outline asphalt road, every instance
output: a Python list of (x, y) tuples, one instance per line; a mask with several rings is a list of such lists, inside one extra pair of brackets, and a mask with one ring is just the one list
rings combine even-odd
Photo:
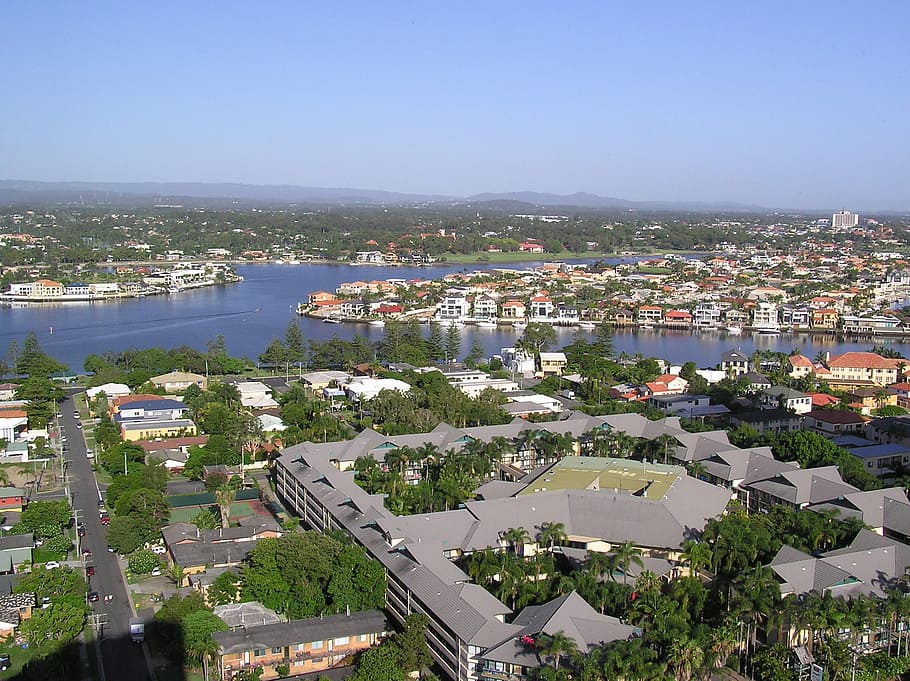
[[(129, 635), (129, 620), (132, 615), (128, 596), (116, 555), (107, 551), (104, 527), (100, 522), (99, 507), (99, 490), (89, 461), (86, 457), (86, 446), (82, 431), (75, 428), (76, 420), (73, 416), (74, 405), (72, 397), (67, 397), (60, 406), (62, 428), (67, 437), (69, 448), (65, 454), (67, 471), (74, 509), (78, 511), (78, 519), (85, 524), (86, 535), (82, 537), (80, 550), (90, 549), (96, 574), (89, 578), (89, 591), (97, 591), (100, 597), (98, 602), (90, 604), (95, 614), (103, 614), (106, 622), (101, 630), (100, 644), (104, 670), (104, 681), (145, 681), (151, 677), (143, 646), (132, 642)], [(105, 604), (105, 596), (113, 596), (113, 600)]]

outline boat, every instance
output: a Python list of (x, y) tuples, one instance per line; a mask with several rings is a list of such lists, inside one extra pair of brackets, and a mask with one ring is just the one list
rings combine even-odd
[(642, 330), (653, 330), (655, 327), (655, 325), (651, 323), (646, 322), (644, 323), (639, 324), (639, 328)]
[(526, 328), (527, 324), (523, 322), (514, 322), (512, 325), (513, 328), (521, 330)]
[(491, 320), (481, 320), (475, 323), (478, 328), (492, 329), (496, 329), (498, 326), (496, 322)]
[(172, 287), (168, 287), (167, 292), (169, 294), (175, 294), (180, 292), (180, 288), (179, 288), (175, 286), (170, 286)]
[(385, 321), (381, 320), (372, 320), (368, 322), (369, 325), (379, 327), (384, 327), (385, 325)]
[(742, 332), (742, 327), (736, 326), (728, 326), (724, 327), (726, 332), (732, 334), (741, 334)]
[(596, 329), (596, 324), (592, 322), (579, 322), (577, 325), (578, 328), (584, 330), (592, 330)]
[(452, 319), (454, 320), (445, 320), (441, 322), (442, 326), (449, 327), (458, 328), (462, 328), (464, 325), (462, 321)]
[(330, 317), (327, 317), (323, 319), (323, 323), (334, 324), (339, 324), (342, 322), (338, 319)]
[(757, 327), (753, 330), (759, 334), (762, 335), (780, 335), (781, 331), (779, 327), (766, 326), (764, 327)]

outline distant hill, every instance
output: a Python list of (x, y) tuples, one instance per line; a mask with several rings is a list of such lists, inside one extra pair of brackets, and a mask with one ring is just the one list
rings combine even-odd
[(179, 204), (184, 205), (228, 205), (235, 202), (254, 204), (355, 204), (364, 205), (442, 203), (451, 205), (480, 204), (490, 208), (534, 211), (545, 207), (592, 209), (711, 212), (766, 212), (767, 208), (728, 202), (687, 202), (633, 201), (581, 192), (565, 195), (527, 191), (502, 193), (484, 193), (466, 197), (401, 193), (366, 189), (305, 187), (290, 185), (255, 185), (236, 183), (193, 183), (171, 182), (166, 183), (70, 182), (47, 182), (16, 180), (0, 180), (0, 202), (10, 204), (42, 202), (78, 202), (129, 205)]

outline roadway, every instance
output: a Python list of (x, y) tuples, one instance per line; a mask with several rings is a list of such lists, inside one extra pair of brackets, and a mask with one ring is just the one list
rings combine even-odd
[[(108, 552), (104, 526), (100, 523), (99, 506), (100, 490), (86, 454), (87, 447), (81, 430), (75, 427), (73, 398), (70, 394), (59, 404), (62, 417), (59, 421), (69, 446), (65, 454), (66, 469), (73, 507), (79, 521), (84, 523), (86, 535), (80, 539), (79, 551), (90, 550), (96, 575), (89, 578), (89, 590), (98, 592), (100, 601), (90, 604), (94, 614), (101, 615), (102, 625), (99, 638), (104, 674), (102, 681), (145, 681), (151, 679), (144, 645), (137, 645), (131, 641), (129, 633), (129, 620), (133, 615), (127, 590), (116, 554)], [(112, 600), (105, 604), (105, 596), (113, 596)]]

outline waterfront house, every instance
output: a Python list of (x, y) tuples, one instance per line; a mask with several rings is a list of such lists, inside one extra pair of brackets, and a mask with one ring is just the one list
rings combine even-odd
[(496, 318), (498, 305), (495, 299), (486, 295), (480, 295), (475, 298), (473, 308), (474, 317), (478, 319), (492, 319)]
[(779, 321), (782, 326), (796, 330), (809, 329), (812, 324), (812, 310), (806, 306), (782, 305), (779, 310)]
[(675, 310), (668, 310), (664, 316), (663, 324), (666, 328), (687, 329), (691, 327), (693, 318), (692, 314), (686, 311), (673, 309)]
[(755, 328), (773, 329), (779, 327), (778, 310), (777, 305), (773, 303), (764, 301), (759, 301), (753, 311), (753, 316), (752, 323)]
[(455, 292), (448, 292), (436, 307), (436, 318), (444, 320), (459, 320), (469, 316), (470, 308), (470, 304), (466, 297), (463, 293)]
[(150, 378), (149, 381), (157, 388), (162, 389), (166, 392), (171, 393), (175, 393), (184, 391), (191, 385), (195, 385), (202, 390), (206, 390), (207, 386), (207, 379), (204, 375), (188, 372), (175, 371)]
[(837, 329), (839, 325), (839, 314), (837, 310), (830, 308), (812, 309), (811, 324), (812, 328), (828, 331), (833, 331)]
[(693, 312), (693, 327), (700, 329), (705, 329), (718, 328), (721, 324), (723, 312), (722, 308), (715, 302), (708, 301), (699, 303), (695, 308)]
[(360, 317), (366, 314), (369, 308), (368, 304), (363, 300), (359, 298), (353, 298), (355, 299), (343, 300), (341, 304), (340, 311), (342, 316), (352, 318)]
[(898, 366), (907, 362), (895, 359), (887, 358), (871, 352), (852, 352), (846, 352), (829, 359), (827, 366), (831, 374), (832, 379), (844, 381), (870, 381), (878, 385), (885, 386), (896, 382), (902, 377)]
[(637, 322), (639, 325), (646, 324), (659, 325), (663, 320), (663, 308), (657, 306), (647, 305), (643, 305), (638, 308), (637, 318)]
[(840, 319), (842, 330), (845, 334), (872, 335), (878, 332), (894, 331), (898, 330), (901, 325), (900, 319), (891, 315), (856, 316), (852, 315), (844, 315)]
[(33, 283), (31, 295), (36, 298), (53, 298), (62, 297), (65, 293), (65, 288), (62, 283), (50, 280), (40, 279)]
[(685, 392), (688, 387), (688, 381), (677, 375), (671, 374), (663, 374), (653, 381), (645, 383), (648, 396), (656, 396), (679, 395)]
[(502, 314), (503, 318), (515, 320), (523, 319), (526, 315), (526, 307), (523, 302), (515, 300), (509, 300), (502, 304)]
[(323, 302), (336, 300), (336, 294), (329, 292), (321, 291), (317, 291), (308, 294), (307, 300), (309, 305), (315, 305)]
[(553, 301), (549, 297), (541, 295), (531, 297), (530, 301), (529, 310), (529, 316), (533, 318), (546, 318), (551, 316), (555, 308)]
[(258, 668), (262, 670), (260, 678), (264, 681), (280, 677), (275, 667), (283, 664), (288, 666), (291, 675), (315, 673), (352, 664), (356, 654), (380, 642), (390, 629), (383, 613), (372, 610), (361, 612), (323, 616), (286, 622), (277, 622), (256, 626), (245, 625), (230, 631), (215, 632), (212, 637), (218, 646), (219, 662), (222, 678), (228, 679), (244, 669)]

